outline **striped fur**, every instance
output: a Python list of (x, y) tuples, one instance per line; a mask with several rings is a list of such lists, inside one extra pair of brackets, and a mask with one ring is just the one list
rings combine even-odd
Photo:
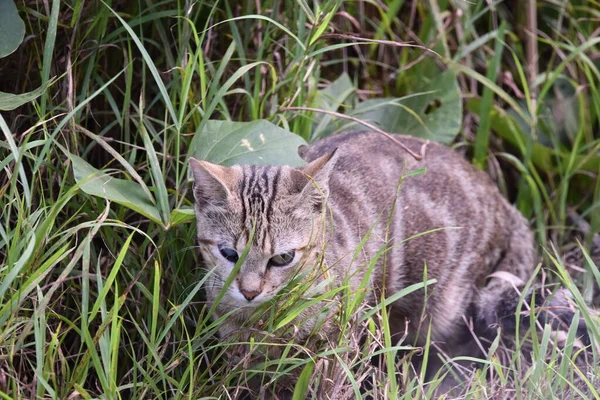
[[(221, 330), (223, 336), (237, 330), (256, 306), (272, 299), (298, 271), (314, 266), (319, 252), (324, 252), (324, 263), (329, 269), (326, 274), (338, 282), (351, 275), (350, 284), (357, 288), (364, 275), (364, 267), (384, 245), (392, 248), (379, 260), (371, 277), (368, 301), (374, 303), (384, 289), (388, 296), (414, 283), (423, 282), (425, 264), (428, 279), (436, 279), (437, 283), (429, 287), (427, 302), (422, 290), (396, 301), (391, 310), (392, 330), (397, 336), (404, 333), (406, 320), (410, 321), (410, 340), (421, 343), (430, 324), (433, 340), (452, 346), (464, 330), (463, 316), (472, 317), (485, 327), (500, 322), (497, 315), (505, 313), (498, 299), (514, 296), (512, 285), (500, 278), (487, 278), (492, 272), (505, 271), (524, 281), (529, 279), (535, 266), (536, 256), (532, 234), (524, 218), (502, 196), (489, 177), (443, 145), (428, 143), (424, 159), (418, 161), (388, 139), (376, 133), (354, 132), (330, 137), (300, 149), (300, 155), (309, 163), (300, 169), (283, 166), (242, 166), (224, 167), (196, 160), (191, 161), (194, 173), (197, 223), (200, 251), (207, 268), (216, 270), (205, 288), (209, 301), (213, 301), (234, 266), (219, 253), (219, 246), (233, 249), (241, 254), (254, 228), (255, 234), (249, 253), (236, 278), (217, 308), (217, 316), (233, 310)], [(267, 267), (270, 257), (295, 249), (296, 255), (292, 264), (286, 267)], [(423, 142), (419, 139), (406, 136), (397, 138), (418, 154)], [(297, 334), (302, 340), (309, 335), (313, 327), (309, 318), (298, 324)], [(370, 229), (369, 239), (353, 261), (354, 251)], [(427, 173), (403, 178), (409, 171), (425, 168)], [(242, 291), (261, 293), (249, 301), (242, 295)], [(320, 331), (327, 334), (336, 329), (330, 326)]]

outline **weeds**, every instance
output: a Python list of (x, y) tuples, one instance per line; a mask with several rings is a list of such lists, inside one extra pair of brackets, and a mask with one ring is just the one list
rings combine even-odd
[[(391, 340), (379, 326), (386, 326), (385, 307), (369, 312), (356, 294), (343, 292), (341, 322), (343, 335), (314, 351), (292, 343), (280, 345), (281, 357), (252, 366), (226, 362), (228, 346), (215, 338), (220, 320), (211, 321), (200, 288), (208, 276), (196, 259), (187, 167), (191, 155), (219, 163), (301, 163), (294, 150), (303, 143), (355, 126), (357, 118), (387, 132), (408, 133), (451, 144), (489, 172), (505, 193), (533, 223), (544, 261), (543, 278), (567, 286), (595, 338), (600, 338), (599, 318), (584, 305), (598, 304), (597, 233), (600, 227), (599, 55), (598, 2), (591, 0), (562, 2), (530, 1), (326, 1), (198, 2), (54, 1), (50, 3), (24, 0), (17, 4), (27, 37), (16, 52), (0, 61), (0, 91), (28, 95), (17, 99), (0, 92), (0, 171), (0, 398), (225, 398), (239, 394), (252, 378), (263, 379), (261, 386), (285, 385), (288, 374), (300, 377), (290, 388), (295, 398), (430, 398), (447, 375), (467, 382), (458, 395), (467, 398), (598, 398), (598, 350), (585, 353), (576, 347), (574, 324), (560, 347), (546, 325), (509, 345), (497, 339), (490, 345), (486, 359), (443, 359), (444, 366), (430, 381), (409, 362), (422, 350)], [(302, 309), (294, 303), (289, 310), (265, 319), (276, 325)], [(375, 355), (383, 355), (383, 366), (369, 362)]]

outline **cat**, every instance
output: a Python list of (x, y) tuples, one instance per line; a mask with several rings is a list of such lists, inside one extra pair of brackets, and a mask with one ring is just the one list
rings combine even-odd
[[(237, 274), (214, 309), (215, 319), (227, 315), (220, 327), (220, 337), (227, 338), (239, 331), (256, 307), (273, 300), (291, 279), (308, 270), (316, 270), (311, 285), (316, 288), (325, 280), (339, 285), (347, 279), (352, 289), (360, 287), (368, 264), (382, 248), (388, 248), (385, 257), (379, 257), (369, 279), (366, 301), (372, 305), (410, 285), (423, 282), (425, 277), (437, 282), (427, 287), (427, 297), (419, 290), (397, 300), (390, 307), (390, 328), (394, 338), (402, 337), (416, 345), (422, 345), (430, 327), (431, 340), (445, 345), (446, 349), (459, 348), (467, 333), (466, 321), (472, 321), (477, 334), (495, 334), (498, 326), (508, 331), (515, 328), (515, 312), (523, 286), (531, 278), (537, 263), (537, 253), (532, 232), (523, 216), (506, 200), (486, 173), (476, 168), (448, 147), (411, 136), (397, 135), (393, 136), (416, 154), (424, 147), (424, 156), (419, 160), (380, 133), (364, 131), (338, 134), (300, 148), (298, 153), (308, 163), (299, 169), (286, 166), (222, 166), (192, 159), (198, 246), (205, 268), (212, 271), (205, 286), (208, 303), (212, 305), (245, 249), (248, 253)], [(293, 320), (294, 339), (302, 342), (315, 335), (330, 336), (338, 330), (332, 322), (317, 326), (322, 305), (316, 304)], [(561, 321), (568, 323), (573, 312), (562, 306)], [(556, 296), (559, 306), (566, 305), (566, 298)], [(408, 174), (421, 168), (425, 173)]]

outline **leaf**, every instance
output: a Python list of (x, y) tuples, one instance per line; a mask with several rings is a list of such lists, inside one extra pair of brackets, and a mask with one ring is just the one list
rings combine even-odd
[[(168, 227), (170, 222), (170, 211), (169, 200), (166, 186), (160, 163), (157, 156), (154, 146), (142, 120), (139, 125), (139, 131), (142, 137), (152, 175), (154, 186), (156, 190), (156, 195), (158, 199), (157, 205), (163, 221), (163, 225)], [(140, 107), (140, 114), (142, 111), (142, 107)], [(143, 117), (141, 114), (140, 119), (141, 121)]]
[[(551, 91), (542, 99), (538, 103), (538, 123), (536, 127), (536, 138), (541, 144), (551, 147), (554, 145), (552, 138), (558, 139), (558, 143), (567, 145), (574, 142), (580, 128), (579, 123), (580, 108), (579, 110), (577, 87), (563, 76), (559, 76), (553, 86)], [(508, 109), (507, 111), (519, 125), (524, 133), (530, 136), (531, 130), (525, 121), (512, 109)], [(524, 106), (524, 101), (520, 101), (520, 105)]]
[(25, 24), (18, 14), (17, 8), (13, 0), (0, 0), (0, 58), (5, 57), (14, 52), (22, 42), (25, 34)]
[(310, 360), (303, 369), (296, 383), (293, 394), (292, 400), (303, 400), (307, 398), (308, 389), (311, 382), (311, 376), (315, 366), (314, 362)]
[(106, 199), (122, 205), (145, 216), (153, 221), (162, 225), (161, 217), (157, 209), (151, 202), (139, 184), (127, 180), (115, 178), (102, 171), (98, 170), (81, 158), (71, 154), (70, 157), (73, 167), (73, 171), (75, 179), (81, 189), (88, 194)]
[[(14, 109), (35, 99), (44, 93), (48, 87), (54, 81), (48, 80), (41, 86), (33, 91), (21, 94), (14, 94), (10, 93), (0, 92), (0, 111), (9, 111)], [(0, 0), (1, 3), (4, 0)]]
[(388, 98), (367, 100), (358, 104), (351, 115), (377, 125), (387, 132), (394, 133), (400, 133), (436, 141), (445, 144), (450, 144), (459, 132), (462, 120), (462, 105), (461, 94), (456, 79), (456, 72), (448, 70), (419, 86), (419, 92), (400, 98)]
[(170, 219), (170, 226), (174, 226), (180, 224), (191, 222), (195, 219), (195, 212), (193, 208), (179, 208), (171, 210)]
[[(329, 86), (317, 92), (312, 107), (329, 111), (336, 111), (343, 103), (346, 99), (354, 93), (355, 88), (348, 74), (345, 72)], [(316, 139), (325, 136), (330, 133), (342, 123), (348, 121), (340, 120), (336, 120), (332, 125), (333, 116), (326, 114), (317, 114), (314, 118), (316, 125), (313, 129), (311, 139)]]
[(203, 160), (228, 166), (236, 164), (272, 165), (281, 165), (302, 166), (304, 162), (297, 153), (298, 147), (307, 143), (301, 137), (276, 126), (265, 120), (258, 120), (250, 122), (238, 122), (209, 120), (194, 139), (195, 145), (191, 148), (190, 155)]
[(346, 98), (352, 94), (355, 90), (353, 83), (348, 74), (344, 72), (330, 85), (323, 89), (318, 91), (315, 97), (313, 107), (317, 108), (321, 108), (329, 110), (337, 110)]
[(101, 307), (107, 305), (104, 303), (108, 294), (112, 288), (118, 273), (122, 266), (126, 255), (135, 232), (132, 232), (120, 249), (117, 257), (114, 263), (110, 269), (109, 275), (104, 283), (100, 292), (87, 319), (87, 323), (93, 321)]
[[(529, 134), (522, 129), (517, 116), (513, 116), (510, 109), (507, 111), (495, 105), (490, 111), (490, 123), (493, 130), (505, 141), (525, 153), (525, 144), (528, 140)], [(571, 156), (570, 152), (566, 150), (559, 150), (548, 147), (539, 142), (534, 142), (531, 154), (531, 160), (540, 170), (549, 171), (555, 170), (557, 161), (568, 163)], [(579, 154), (574, 156), (574, 163), (577, 169), (595, 173), (600, 169), (600, 156), (588, 151), (588, 154)], [(475, 113), (479, 112), (481, 100), (477, 98), (472, 98), (467, 101), (466, 105), (468, 110)]]
[(136, 34), (132, 27), (128, 25), (125, 20), (107, 4), (103, 2), (103, 3), (115, 16), (127, 31), (136, 45), (146, 63), (146, 65), (150, 71), (153, 77), (165, 104), (172, 118), (173, 122), (178, 131), (180, 128), (180, 124), (176, 113), (163, 80), (155, 64), (153, 59), (145, 48), (142, 42)]
[[(489, 111), (493, 104), (494, 92), (488, 87), (484, 85), (482, 98), (479, 122), (476, 134), (475, 147), (473, 162), (479, 169), (485, 169), (487, 161), (489, 146), (490, 119), (486, 117), (489, 115)], [(488, 66), (486, 78), (492, 81), (496, 81), (502, 58), (504, 41), (504, 34), (506, 25), (504, 20), (499, 27), (494, 50), (494, 54)]]

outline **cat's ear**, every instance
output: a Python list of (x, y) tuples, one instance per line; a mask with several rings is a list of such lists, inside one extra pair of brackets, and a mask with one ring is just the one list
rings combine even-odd
[(301, 168), (299, 169), (304, 175), (305, 179), (303, 187), (300, 193), (300, 196), (305, 202), (307, 199), (315, 210), (320, 210), (324, 199), (329, 195), (329, 179), (332, 170), (337, 160), (336, 153), (337, 149), (314, 160)]
[(192, 157), (190, 160), (190, 166), (193, 173), (194, 181), (194, 196), (197, 203), (201, 205), (205, 204), (220, 205), (225, 204), (237, 179), (237, 172), (233, 168), (218, 165), (196, 159)]
[(328, 177), (331, 170), (336, 160), (335, 156), (337, 149), (334, 150), (316, 159), (302, 167), (301, 170), (303, 172), (309, 177), (315, 179), (319, 176), (325, 175)]

